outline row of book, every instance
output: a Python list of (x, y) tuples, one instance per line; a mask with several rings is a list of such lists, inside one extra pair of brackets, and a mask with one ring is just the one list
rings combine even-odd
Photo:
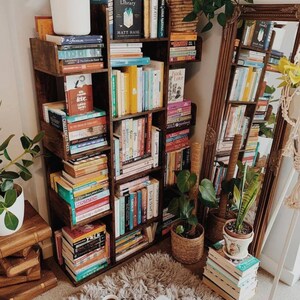
[(221, 184), (224, 179), (225, 179), (227, 171), (229, 159), (229, 156), (221, 156), (223, 157), (218, 157), (214, 164), (212, 175), (212, 180), (215, 191), (218, 196), (220, 195), (221, 191)]
[(261, 50), (267, 50), (269, 46), (274, 26), (274, 21), (254, 20), (246, 20), (242, 39), (242, 44), (245, 46), (249, 46), (260, 49)]
[(90, 35), (68, 36), (63, 36), (48, 34), (46, 34), (46, 41), (52, 42), (57, 45), (58, 52), (58, 56), (59, 64), (61, 72), (66, 74), (76, 72), (87, 70), (91, 71), (104, 68), (103, 56), (102, 49), (104, 48), (103, 37), (102, 35)]
[[(166, 158), (165, 181), (165, 186), (172, 185), (176, 184), (176, 171), (179, 171), (183, 169), (189, 169), (190, 165), (190, 148), (191, 147), (187, 146), (185, 147), (175, 151), (167, 152), (166, 154)], [(189, 130), (188, 128), (187, 130), (183, 130), (188, 132)]]
[(135, 65), (122, 68), (121, 70), (115, 68), (112, 72), (112, 78), (111, 82), (112, 88), (112, 113), (113, 117), (119, 117), (124, 115), (136, 113), (162, 107), (163, 105), (163, 92), (164, 70), (164, 64), (163, 62), (151, 60), (149, 64), (143, 67)]
[[(193, 33), (181, 32), (183, 33), (176, 32), (172, 32), (171, 34), (170, 55), (169, 61), (171, 62), (186, 61), (192, 61), (196, 59), (197, 49), (196, 50), (197, 32)], [(186, 22), (184, 23), (188, 23), (190, 22)]]
[(216, 243), (211, 247), (209, 247), (206, 265), (204, 268), (203, 279), (203, 283), (213, 290), (222, 297), (227, 300), (247, 300), (252, 298), (255, 294), (257, 283), (257, 273), (259, 266), (259, 260), (250, 254), (245, 258), (241, 260), (234, 260), (226, 256), (223, 249), (224, 245), (224, 240)]
[(133, 1), (118, 1), (108, 0), (110, 35), (111, 39), (115, 39), (146, 38), (161, 38), (166, 36), (166, 15), (165, 17), (166, 9), (165, 0), (155, 0)]
[(103, 223), (94, 223), (81, 226), (73, 230), (65, 226), (60, 230), (55, 232), (55, 238), (57, 255), (59, 263), (64, 266), (69, 275), (73, 278), (76, 283), (98, 271), (108, 266), (110, 262), (110, 235), (106, 230), (106, 225)]
[(252, 125), (249, 132), (247, 142), (245, 149), (247, 151), (254, 151), (256, 149), (258, 141), (259, 129), (259, 124), (252, 124)]
[(110, 204), (109, 200), (110, 192), (108, 178), (107, 156), (104, 154), (94, 154), (89, 156), (67, 161), (63, 161), (64, 170), (52, 173), (50, 175), (51, 188), (61, 197), (61, 199), (70, 205), (72, 214), (72, 224), (76, 224), (79, 222), (97, 214), (104, 212), (110, 209)]
[(130, 192), (119, 191), (121, 192), (115, 196), (115, 234), (116, 238), (123, 235), (127, 232), (132, 230), (139, 225), (145, 223), (153, 218), (158, 217), (159, 207), (159, 180), (145, 176), (144, 181), (137, 184), (130, 182), (128, 184), (130, 187)]

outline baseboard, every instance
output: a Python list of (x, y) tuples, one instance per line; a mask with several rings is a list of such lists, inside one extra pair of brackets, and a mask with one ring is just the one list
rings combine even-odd
[(40, 248), (41, 246), (42, 251), (43, 259), (46, 259), (53, 256), (53, 250), (52, 243), (51, 239), (46, 239), (48, 240), (45, 240), (39, 243)]
[[(275, 276), (277, 270), (278, 264), (278, 263), (273, 260), (269, 257), (262, 253), (259, 259), (261, 260), (260, 267), (268, 272), (274, 276)], [(283, 267), (280, 278), (280, 280), (290, 286), (293, 286), (299, 279), (299, 274), (296, 274), (289, 270)]]

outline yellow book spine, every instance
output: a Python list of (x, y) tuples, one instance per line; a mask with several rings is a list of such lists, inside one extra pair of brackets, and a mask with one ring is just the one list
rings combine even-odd
[(130, 114), (131, 110), (130, 112), (130, 81), (129, 77), (130, 77), (129, 73), (125, 72), (124, 75), (124, 97), (125, 111), (125, 115), (128, 114)]
[(138, 112), (137, 101), (137, 88), (138, 90), (137, 83), (137, 66), (135, 65), (133, 66), (129, 66), (124, 68), (125, 72), (129, 74), (129, 97), (130, 113), (136, 113)]
[(253, 67), (249, 67), (249, 71), (247, 76), (246, 83), (243, 95), (241, 101), (247, 101), (247, 100), (249, 96), (251, 84), (252, 79), (254, 71), (253, 73)]

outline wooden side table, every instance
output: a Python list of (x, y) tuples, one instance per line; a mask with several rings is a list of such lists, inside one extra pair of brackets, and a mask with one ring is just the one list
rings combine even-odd
[[(52, 232), (51, 228), (35, 210), (28, 201), (25, 201), (25, 212), (23, 225), (18, 232), (8, 236), (0, 237), (0, 259), (4, 258), (24, 249), (35, 245), (40, 242), (49, 238), (52, 236)], [(0, 299), (22, 299), (27, 300), (37, 296), (57, 285), (57, 279), (51, 270), (41, 270), (41, 279), (10, 285), (0, 288)], [(13, 277), (6, 279), (12, 283)], [(5, 281), (5, 276), (1, 279)]]

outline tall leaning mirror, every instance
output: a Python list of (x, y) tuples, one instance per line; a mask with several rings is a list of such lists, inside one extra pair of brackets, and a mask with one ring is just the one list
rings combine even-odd
[[(259, 168), (263, 181), (261, 191), (247, 219), (254, 227), (255, 236), (249, 250), (254, 256), (259, 256), (270, 214), (275, 186), (280, 164), (284, 138), (287, 128), (282, 118), (279, 101), (281, 90), (278, 86), (280, 74), (276, 72), (276, 65), (281, 57), (285, 56), (292, 59), (298, 50), (300, 35), (299, 27), (300, 13), (300, 5), (296, 4), (248, 5), (242, 6), (237, 18), (228, 23), (224, 28), (210, 113), (206, 133), (203, 156), (204, 163), (201, 172), (201, 178), (209, 178), (213, 181), (216, 191), (220, 191), (220, 185), (226, 171), (234, 135), (242, 134), (242, 142), (238, 156), (239, 160), (249, 165)], [(203, 221), (208, 217), (207, 210), (202, 207), (199, 214)]]

